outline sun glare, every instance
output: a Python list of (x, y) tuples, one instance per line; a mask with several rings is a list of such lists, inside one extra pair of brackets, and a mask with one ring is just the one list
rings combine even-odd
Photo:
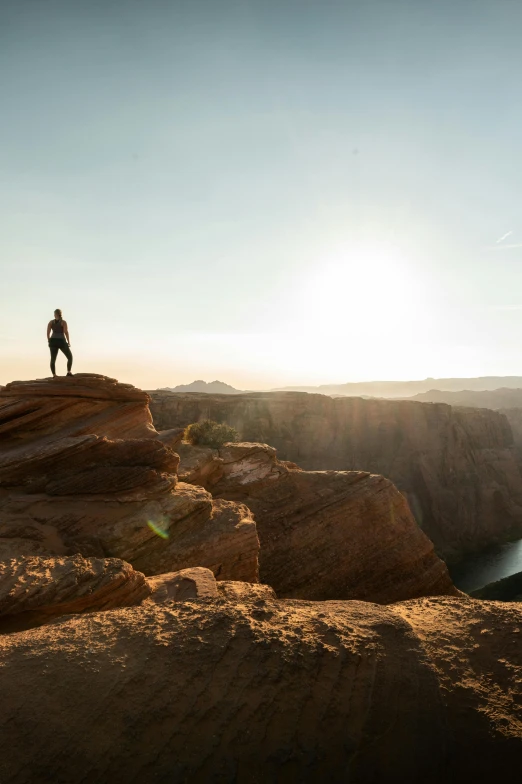
[(295, 290), (290, 309), (293, 332), (301, 338), (293, 344), (291, 353), (287, 351), (287, 360), (297, 372), (308, 368), (307, 376), (332, 377), (333, 368), (342, 374), (347, 372), (348, 366), (357, 367), (358, 375), (374, 372), (375, 357), (379, 356), (379, 364), (387, 366), (392, 378), (406, 366), (411, 370), (412, 356), (420, 356), (417, 334), (420, 319), (425, 316), (427, 304), (411, 262), (399, 248), (385, 243), (342, 246), (319, 259), (306, 278), (304, 284)]
[(297, 306), (312, 312), (314, 328), (324, 333), (348, 336), (358, 334), (367, 338), (398, 335), (402, 336), (411, 329), (412, 309), (418, 299), (415, 295), (415, 282), (408, 262), (396, 247), (376, 244), (362, 246), (345, 247), (319, 261), (316, 268), (309, 277), (300, 295), (301, 301)]

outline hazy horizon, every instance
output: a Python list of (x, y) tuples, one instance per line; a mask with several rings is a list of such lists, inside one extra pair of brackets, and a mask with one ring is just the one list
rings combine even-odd
[(50, 375), (44, 329), (56, 307), (62, 308), (70, 328), (75, 371), (99, 372), (149, 389), (216, 378), (244, 390), (368, 380), (522, 375), (522, 229), (519, 206), (522, 185), (519, 143), (522, 108), (518, 99), (521, 65), (519, 38), (522, 8), (509, 1), (369, 0), (365, 3), (310, 0), (164, 0), (69, 3), (64, 0), (6, 0), (0, 6), (0, 89), (3, 113), (0, 152), (0, 266), (3, 294), (0, 315), (0, 382)]
[[(427, 382), (437, 384), (437, 382), (462, 381), (462, 382), (473, 381), (482, 381), (509, 382), (515, 379), (522, 380), (522, 376), (483, 376), (481, 377), (464, 377), (438, 378), (428, 377), (421, 379), (369, 379), (346, 382), (326, 382), (313, 385), (309, 384), (297, 385), (289, 385), (281, 387), (262, 387), (250, 389), (242, 389), (235, 387), (236, 391), (270, 391), (289, 388), (316, 389), (341, 387), (350, 384), (361, 386), (386, 385), (421, 385)], [(208, 385), (219, 383), (234, 387), (234, 385), (228, 383), (224, 378), (206, 379), (196, 378), (191, 381), (183, 382), (179, 384), (160, 387), (160, 389), (175, 388), (182, 386), (191, 386), (201, 382)], [(486, 385), (485, 391), (497, 390), (499, 387)], [(510, 384), (508, 388), (514, 388)], [(460, 391), (466, 391), (463, 387)], [(437, 389), (436, 385), (433, 389)]]

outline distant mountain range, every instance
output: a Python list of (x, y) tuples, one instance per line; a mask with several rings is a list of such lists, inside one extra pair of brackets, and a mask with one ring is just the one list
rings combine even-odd
[(469, 390), (464, 390), (456, 392), (450, 391), (442, 391), (434, 389), (427, 392), (418, 394), (407, 399), (423, 402), (446, 403), (454, 406), (477, 407), (481, 408), (498, 409), (518, 408), (522, 407), (522, 388), (516, 389), (511, 389), (503, 387), (492, 391), (490, 390), (479, 391)]
[(165, 390), (177, 393), (188, 393), (192, 392), (214, 394), (237, 394), (242, 392), (227, 384), (218, 380), (211, 382), (206, 382), (202, 380), (197, 380), (189, 384), (183, 385), (179, 385), (173, 388), (165, 387)]
[(492, 391), (500, 388), (509, 389), (522, 389), (522, 377), (487, 377), (472, 378), (444, 378), (440, 379), (428, 378), (424, 380), (410, 381), (381, 381), (355, 382), (315, 386), (291, 386), (277, 389), (272, 391), (298, 391), (335, 396), (368, 396), (373, 397), (396, 398), (412, 397), (421, 393), (426, 393), (434, 390), (451, 392), (470, 391)]
[[(521, 405), (515, 402), (517, 395), (509, 395), (511, 391), (522, 390), (522, 376), (504, 377), (487, 376), (474, 378), (449, 378), (406, 381), (381, 381), (353, 382), (315, 386), (291, 386), (273, 389), (270, 391), (294, 391), (321, 394), (335, 397), (342, 396), (393, 398), (414, 398), (428, 402), (445, 402), (455, 405), (464, 405), (497, 408)], [(178, 393), (235, 394), (239, 394), (246, 390), (239, 390), (224, 382), (217, 380), (210, 382), (196, 379), (193, 383), (163, 388), (163, 390)], [(476, 402), (470, 402), (474, 393), (478, 395)], [(495, 393), (490, 401), (486, 393)], [(453, 398), (451, 393), (458, 393)]]

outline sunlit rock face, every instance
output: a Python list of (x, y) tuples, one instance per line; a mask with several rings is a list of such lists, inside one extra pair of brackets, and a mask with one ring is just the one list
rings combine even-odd
[(241, 443), (226, 445), (219, 450), (203, 449), (185, 444), (179, 469), (182, 474), (187, 470), (216, 497), (244, 503), (254, 514), (260, 540), (260, 579), (274, 588), (278, 596), (319, 600), (346, 598), (386, 603), (419, 596), (457, 593), (449, 577), (445, 564), (435, 555), (433, 544), (417, 525), (404, 497), (388, 479), (364, 472), (304, 471), (278, 460), (275, 449), (265, 444)]
[(29, 556), (0, 562), (0, 632), (13, 631), (43, 624), (58, 616), (67, 614), (88, 612), (138, 604), (152, 593), (152, 589), (143, 574), (134, 570), (129, 564), (113, 558), (104, 559), (92, 558), (86, 559), (79, 555), (71, 556)]
[(265, 445), (233, 445), (219, 451), (177, 443), (182, 462), (152, 426), (147, 393), (101, 376), (79, 375), (69, 378), (10, 384), (0, 392), (0, 424), (6, 435), (0, 449), (0, 558), (53, 555), (120, 558), (148, 576), (196, 567), (210, 568), (218, 580), (254, 582), (259, 581), (259, 543), (256, 520), (261, 531), (263, 580), (281, 596), (319, 599), (352, 598), (381, 602), (454, 591), (444, 565), (434, 554), (432, 545), (415, 524), (405, 499), (388, 480), (362, 472), (305, 472), (277, 459), (274, 449)]
[(108, 782), (263, 782), (399, 782), (407, 784), (471, 781), (513, 784), (522, 761), (522, 648), (518, 640), (522, 629), (521, 606), (447, 598), (421, 599), (386, 607), (364, 602), (311, 602), (224, 594), (216, 597), (157, 603), (150, 599), (138, 606), (72, 617), (20, 633), (0, 635), (0, 673), (2, 704), (0, 715), (0, 756), (3, 782), (77, 781)]
[(243, 440), (267, 443), (277, 448), (279, 457), (310, 470), (360, 470), (381, 474), (391, 479), (406, 496), (418, 523), (434, 543), (439, 554), (452, 558), (494, 542), (522, 534), (522, 478), (509, 424), (502, 414), (491, 410), (456, 408), (442, 404), (355, 398), (331, 398), (323, 395), (300, 393), (253, 393), (234, 396), (186, 395), (158, 392), (152, 394), (151, 409), (155, 424), (159, 428), (182, 427), (204, 418), (228, 423), (238, 430)]
[(67, 377), (9, 384), (0, 391), (0, 558), (45, 554), (119, 557), (149, 575), (195, 566), (208, 567), (221, 579), (256, 581), (258, 577), (258, 542), (255, 524), (248, 509), (231, 502), (215, 502), (204, 489), (177, 482), (178, 455), (159, 437), (152, 424), (147, 393), (133, 387), (93, 373)]
[[(10, 385), (0, 392), (0, 494), (0, 762), (2, 782), (73, 781), (127, 782), (229, 781), (378, 782), (511, 781), (522, 760), (522, 664), (518, 637), (522, 628), (522, 609), (440, 594), (456, 594), (444, 565), (413, 518), (405, 498), (388, 479), (363, 471), (306, 471), (278, 458), (274, 448), (262, 443), (229, 444), (216, 451), (180, 443), (181, 461), (168, 444), (179, 443), (179, 433), (159, 438), (151, 424), (146, 394), (105, 377), (87, 376)], [(254, 514), (259, 526), (262, 585), (258, 567), (259, 544)]]

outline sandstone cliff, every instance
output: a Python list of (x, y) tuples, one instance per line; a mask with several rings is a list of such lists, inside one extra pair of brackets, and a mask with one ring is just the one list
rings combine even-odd
[(465, 390), (458, 392), (450, 392), (434, 390), (415, 396), (415, 399), (425, 402), (443, 402), (455, 406), (479, 407), (496, 410), (505, 415), (511, 427), (515, 446), (520, 460), (522, 456), (522, 389), (500, 388), (489, 391), (475, 391)]
[(505, 408), (499, 409), (499, 413), (505, 415), (511, 427), (513, 435), (514, 443), (520, 461), (522, 462), (522, 408)]
[(522, 389), (518, 388), (509, 388), (504, 387), (496, 389), (476, 391), (463, 388), (461, 391), (447, 391), (435, 389), (416, 395), (411, 399), (423, 402), (444, 403), (455, 406), (474, 407), (497, 410), (505, 408), (518, 408), (522, 406)]
[[(217, 451), (179, 445), (181, 461), (168, 445), (180, 443), (177, 430), (159, 436), (152, 427), (146, 394), (106, 378), (87, 375), (66, 379), (11, 384), (0, 391), (0, 689), (0, 782), (10, 784), (44, 781), (143, 782), (317, 782), (456, 782), (461, 780), (510, 782), (522, 759), (522, 660), (518, 636), (522, 628), (522, 609), (448, 597), (399, 602), (385, 607), (375, 604), (423, 594), (455, 593), (444, 566), (411, 516), (407, 502), (388, 479), (360, 471), (306, 471), (276, 457), (275, 449), (264, 444), (234, 444)], [(258, 584), (258, 539), (252, 509), (259, 521), (262, 573), (273, 585)], [(337, 597), (342, 594), (372, 601), (309, 601), (297, 597)], [(275, 586), (289, 598), (276, 598)]]
[(87, 781), (117, 784), (154, 781), (163, 784), (189, 782), (298, 782), (436, 784), (461, 781), (513, 783), (522, 760), (522, 649), (518, 641), (522, 628), (521, 606), (454, 599), (426, 599), (386, 607), (360, 602), (311, 602), (262, 599), (231, 601), (225, 597), (163, 604), (146, 601), (143, 606), (69, 618), (30, 631), (0, 636), (1, 709), (0, 716), (0, 777), (3, 784)]
[(434, 543), (438, 552), (449, 559), (499, 540), (522, 535), (522, 479), (509, 424), (503, 414), (483, 409), (462, 409), (443, 404), (349, 398), (333, 399), (325, 396), (290, 393), (255, 393), (232, 396), (184, 395), (157, 393), (152, 395), (151, 409), (156, 426), (161, 429), (174, 427), (179, 428), (206, 417), (233, 425), (240, 433), (243, 440), (268, 443), (277, 448), (280, 458), (293, 461), (305, 469), (365, 470), (389, 477), (407, 497), (418, 523)]
[(241, 505), (223, 501), (213, 502), (211, 495), (203, 489), (177, 482), (178, 456), (160, 440), (152, 424), (147, 394), (131, 386), (94, 374), (78, 374), (71, 378), (46, 379), (34, 382), (12, 382), (0, 391), (0, 560), (18, 556), (51, 554), (58, 555), (111, 556), (123, 559), (147, 575), (194, 566), (211, 568), (221, 579), (257, 581), (259, 543), (251, 512)]
[[(239, 451), (233, 447), (221, 457), (209, 449), (198, 450), (179, 443), (179, 428), (158, 434), (152, 426), (146, 393), (103, 377), (79, 375), (69, 378), (10, 384), (0, 391), (0, 427), (5, 435), (0, 450), (0, 559), (52, 555), (120, 558), (148, 576), (195, 567), (210, 568), (219, 580), (256, 582), (259, 574), (259, 541), (252, 509), (263, 527), (263, 579), (284, 596), (307, 598), (360, 598), (384, 603), (417, 596), (455, 592), (444, 565), (435, 555), (430, 542), (418, 529), (402, 496), (387, 479), (358, 472), (302, 472), (276, 460), (273, 448), (247, 445)], [(184, 458), (178, 481), (179, 458), (170, 447), (174, 442)]]
[(386, 603), (419, 596), (456, 593), (444, 563), (435, 555), (432, 543), (416, 524), (405, 499), (388, 479), (363, 472), (305, 471), (277, 460), (275, 448), (262, 444), (228, 444), (218, 451), (182, 444), (181, 449), (180, 475), (206, 487), (214, 496), (245, 503), (254, 514), (260, 541), (260, 579), (274, 588), (278, 596), (318, 600), (351, 598)]

